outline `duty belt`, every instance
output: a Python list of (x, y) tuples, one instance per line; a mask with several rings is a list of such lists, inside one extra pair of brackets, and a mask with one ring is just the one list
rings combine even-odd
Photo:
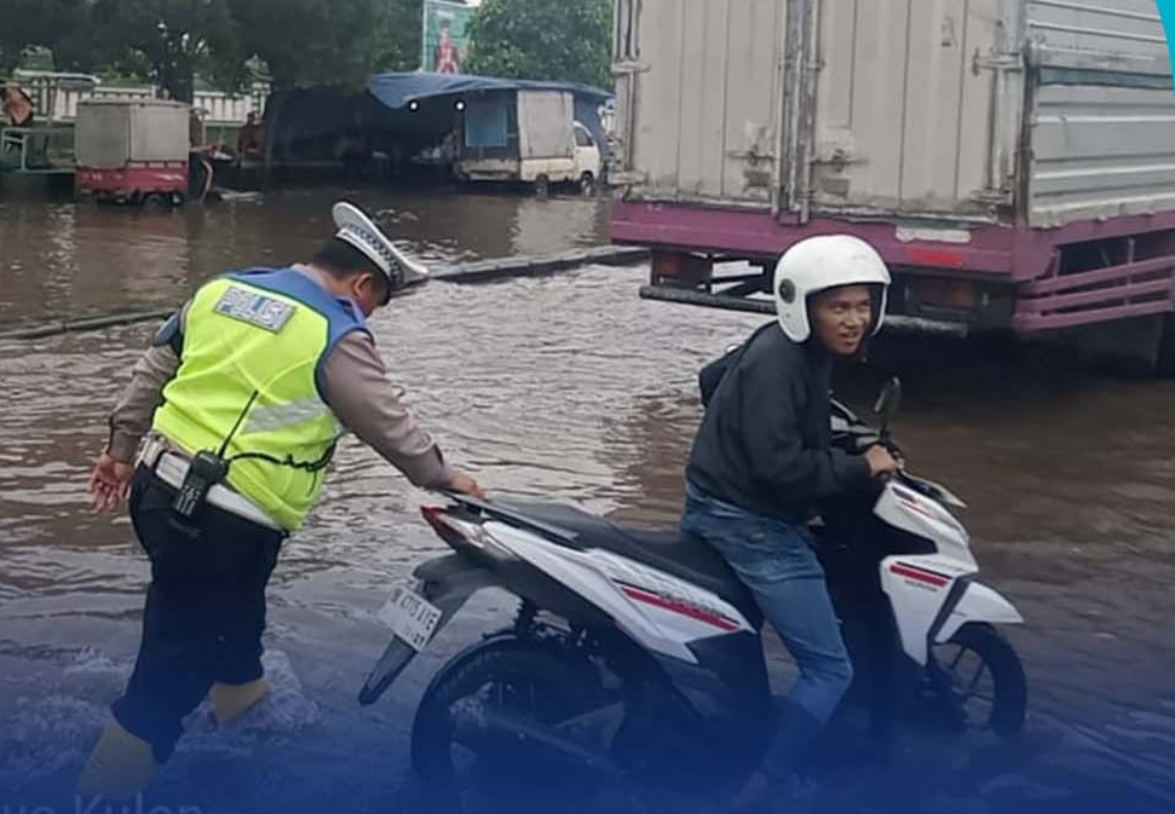
[[(181, 488), (191, 463), (185, 456), (171, 450), (166, 439), (153, 434), (148, 440), (139, 458), (139, 463), (145, 465), (165, 483), (177, 489)], [(281, 527), (260, 508), (252, 502), (227, 486), (216, 484), (208, 492), (207, 503), (249, 521), (284, 534), (286, 530)]]

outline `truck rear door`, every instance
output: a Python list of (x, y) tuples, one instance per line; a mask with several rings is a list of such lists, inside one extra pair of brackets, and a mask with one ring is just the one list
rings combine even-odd
[(1019, 45), (1020, 0), (820, 0), (817, 73), (811, 172), (799, 177), (796, 208), (808, 200), (815, 211), (838, 214), (995, 220), (1001, 207), (1011, 202), (1015, 192), (1016, 154), (1022, 106), (1022, 58)]
[(635, 197), (648, 200), (673, 200), (769, 207), (778, 203), (781, 183), (782, 145), (785, 88), (784, 63), (788, 0), (617, 0), (615, 54), (621, 182), (631, 184)]

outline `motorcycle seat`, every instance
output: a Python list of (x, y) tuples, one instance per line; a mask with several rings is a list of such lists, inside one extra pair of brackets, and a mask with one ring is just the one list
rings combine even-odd
[(536, 501), (519, 501), (501, 502), (511, 511), (542, 524), (565, 532), (567, 537), (555, 541), (579, 550), (598, 549), (605, 550), (647, 565), (714, 593), (738, 609), (752, 626), (758, 628), (762, 622), (762, 615), (750, 592), (718, 552), (703, 539), (674, 530), (653, 530), (624, 526), (569, 505)]

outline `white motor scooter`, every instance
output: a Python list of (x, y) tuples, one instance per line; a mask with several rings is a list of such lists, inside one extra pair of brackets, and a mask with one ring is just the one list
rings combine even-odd
[[(770, 730), (771, 700), (760, 634), (763, 618), (749, 593), (719, 555), (703, 541), (673, 531), (655, 532), (625, 527), (572, 507), (542, 502), (489, 502), (453, 495), (448, 506), (423, 508), (424, 517), (455, 553), (421, 563), (415, 584), (398, 590), (381, 613), (395, 633), (361, 690), (360, 703), (373, 703), (476, 591), (491, 587), (505, 590), (521, 600), (515, 623), (458, 653), (437, 672), (420, 703), (413, 726), (412, 764), (427, 790), (448, 802), (464, 787), (456, 778), (472, 754), (476, 780), (535, 791), (542, 778), (555, 778), (559, 789), (584, 770), (615, 770), (649, 783), (685, 787), (740, 782), (758, 764)], [(963, 504), (942, 486), (903, 473), (890, 479), (852, 508), (814, 529), (855, 664), (905, 663), (897, 672), (858, 668), (860, 680), (885, 689), (873, 697), (891, 705), (899, 695), (953, 727), (980, 726), (1010, 737), (1023, 727), (1027, 691), (1020, 661), (994, 626), (1023, 621), (1011, 603), (974, 579), (978, 570), (965, 530), (948, 508)], [(884, 426), (879, 434), (838, 404), (833, 415), (834, 442), (857, 451), (889, 440), (888, 421), (901, 395), (895, 379), (878, 400)], [(874, 652), (861, 655), (853, 643), (864, 639)], [(868, 549), (845, 542), (841, 536), (869, 541)], [(896, 635), (887, 640), (882, 629), (891, 623)]]

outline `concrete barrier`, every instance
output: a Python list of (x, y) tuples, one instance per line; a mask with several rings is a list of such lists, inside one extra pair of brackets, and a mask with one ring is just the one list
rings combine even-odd
[[(623, 265), (641, 262), (648, 258), (648, 250), (640, 247), (600, 246), (573, 250), (557, 254), (534, 256), (521, 256), (459, 264), (432, 272), (431, 280), (457, 284), (486, 282), (514, 277), (543, 275), (591, 264), (612, 265)], [(176, 308), (161, 308), (138, 311), (87, 315), (83, 317), (48, 320), (33, 324), (0, 325), (0, 341), (37, 339), (62, 334), (166, 319)]]
[(529, 256), (519, 256), (465, 263), (432, 272), (432, 279), (443, 282), (456, 283), (469, 283), (484, 282), (515, 277), (542, 275), (590, 264), (613, 265), (635, 264), (647, 260), (649, 256), (648, 250), (641, 247), (619, 246), (599, 246), (573, 250), (556, 254)]
[(41, 338), (72, 332), (87, 331), (154, 320), (164, 320), (174, 312), (176, 308), (168, 308), (106, 314), (99, 314), (70, 319), (53, 319), (34, 324), (17, 325), (6, 328), (0, 328), (0, 340), (25, 340)]

